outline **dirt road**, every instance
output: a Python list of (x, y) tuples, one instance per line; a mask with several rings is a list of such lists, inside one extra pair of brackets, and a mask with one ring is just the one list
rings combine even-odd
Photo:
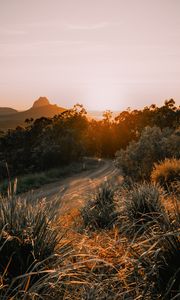
[(108, 160), (99, 161), (99, 166), (94, 170), (83, 171), (82, 173), (74, 175), (63, 180), (54, 183), (48, 184), (34, 191), (33, 194), (31, 191), (31, 198), (34, 197), (39, 199), (46, 198), (47, 200), (52, 199), (57, 199), (58, 198), (61, 202), (61, 210), (66, 211), (74, 207), (79, 208), (84, 204), (86, 200), (90, 199), (100, 184), (106, 181), (113, 180), (122, 181), (122, 177), (120, 175), (119, 170), (115, 168), (112, 161)]

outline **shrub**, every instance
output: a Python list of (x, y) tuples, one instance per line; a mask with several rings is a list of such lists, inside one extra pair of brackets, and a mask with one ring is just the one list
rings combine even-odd
[(122, 170), (125, 176), (131, 177), (134, 181), (149, 180), (152, 170), (154, 163), (164, 159), (173, 157), (180, 158), (180, 153), (178, 149), (180, 142), (180, 137), (179, 132), (173, 132), (171, 129), (167, 128), (163, 130), (157, 127), (146, 127), (142, 132), (140, 137), (138, 141), (134, 141), (129, 144), (126, 149), (122, 149), (116, 153), (116, 166)]
[(164, 208), (161, 202), (161, 194), (158, 186), (152, 184), (146, 183), (141, 184), (136, 184), (132, 186), (130, 190), (125, 191), (125, 215), (127, 223), (125, 226), (127, 227), (127, 232), (137, 233), (142, 233), (150, 223), (152, 224), (158, 221), (160, 222), (162, 219), (166, 219), (166, 216)]
[[(54, 225), (58, 211), (58, 203), (53, 202), (53, 206), (46, 205), (42, 200), (38, 203), (32, 203), (25, 199), (14, 197), (12, 195), (8, 198), (0, 198), (0, 273), (1, 281), (0, 298), (3, 299), (24, 299), (24, 294), (29, 295), (30, 299), (37, 299), (39, 293), (44, 300), (44, 296), (52, 295), (56, 287), (55, 282), (58, 284), (58, 272), (54, 270), (54, 266), (58, 265), (62, 265), (62, 257), (64, 258), (67, 252), (66, 246), (60, 246), (60, 237), (58, 228)], [(33, 294), (37, 296), (32, 296)]]
[(152, 182), (160, 184), (162, 187), (168, 190), (170, 189), (171, 190), (180, 179), (180, 159), (166, 159), (166, 160), (158, 164), (156, 163), (152, 172), (151, 177)]
[[(168, 300), (175, 299), (179, 299), (180, 293), (180, 258), (179, 260), (180, 239), (179, 228), (175, 228), (172, 224), (169, 223), (169, 228), (166, 227), (167, 231), (156, 230), (153, 235), (144, 236), (143, 247), (136, 245), (134, 247), (134, 251), (137, 261), (138, 267), (141, 271), (143, 275), (142, 292), (142, 299), (164, 299)], [(139, 248), (142, 252), (138, 255)], [(147, 295), (150, 296), (146, 298)]]
[(160, 239), (159, 238), (158, 248), (154, 254), (156, 255), (158, 251), (159, 252), (157, 258), (155, 256), (156, 269), (157, 273), (157, 286), (161, 293), (165, 295), (166, 299), (171, 299), (176, 296), (176, 298), (178, 293), (180, 297), (180, 261), (179, 257), (180, 251), (180, 237), (179, 233), (178, 233), (174, 231), (174, 232), (167, 233), (162, 235)]
[(114, 200), (114, 192), (112, 188), (106, 183), (99, 188), (99, 189), (97, 193), (93, 199), (87, 202), (87, 204), (82, 208), (81, 213), (84, 223), (85, 227), (87, 227), (93, 230), (96, 229), (100, 228), (101, 229), (108, 228), (112, 227), (115, 220), (117, 216)]

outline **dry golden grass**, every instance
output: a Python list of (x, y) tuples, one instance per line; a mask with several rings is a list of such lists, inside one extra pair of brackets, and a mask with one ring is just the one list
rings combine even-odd
[(179, 183), (180, 177), (180, 159), (170, 158), (172, 159), (165, 159), (163, 162), (154, 164), (154, 168), (152, 172), (151, 177), (152, 182), (160, 184), (163, 187), (167, 190), (173, 190), (173, 186), (175, 189), (175, 185)]
[[(42, 283), (37, 282), (33, 287), (33, 293), (39, 295), (33, 299), (40, 299), (41, 295), (41, 287), (48, 289), (48, 296), (43, 299), (68, 300), (100, 300), (104, 299), (109, 300), (140, 300), (162, 299), (168, 300), (177, 295), (178, 276), (173, 277), (176, 271), (178, 273), (179, 264), (178, 255), (180, 241), (179, 240), (179, 202), (174, 194), (164, 194), (159, 198), (164, 208), (165, 218), (159, 220), (166, 220), (163, 225), (156, 222), (150, 225), (149, 229), (131, 237), (126, 229), (130, 224), (123, 214), (126, 208), (125, 203), (128, 191), (123, 190), (115, 195), (116, 205), (120, 201), (119, 205), (120, 207), (119, 212), (122, 216), (119, 222), (115, 223), (111, 229), (97, 229), (93, 231), (85, 227), (82, 218), (81, 211), (77, 208), (71, 208), (57, 216), (55, 222), (51, 222), (51, 226), (58, 229), (61, 235), (61, 239), (55, 248), (55, 252), (59, 259), (53, 268), (49, 267), (49, 270), (43, 270), (49, 273)], [(27, 299), (31, 295), (28, 280), (28, 275), (24, 273), (23, 296), (19, 295), (12, 300)], [(163, 277), (162, 273), (161, 266), (166, 270), (167, 277)], [(166, 287), (162, 290), (162, 280), (166, 281)], [(5, 289), (3, 280), (1, 288)], [(163, 294), (166, 289), (166, 294), (165, 299)], [(171, 281), (175, 279), (175, 284)], [(51, 284), (53, 292), (51, 294)], [(169, 289), (169, 285), (174, 287)], [(165, 260), (167, 264), (163, 265)]]
[[(174, 291), (168, 290), (166, 286), (161, 291), (161, 277), (158, 277), (158, 272), (162, 272), (160, 266), (163, 262), (163, 258), (169, 253), (167, 257), (172, 256), (173, 261), (172, 266), (178, 266), (177, 257), (172, 255), (179, 245), (179, 232), (176, 226), (179, 203), (174, 195), (162, 195), (161, 200), (163, 206), (170, 219), (166, 219), (175, 223), (173, 226), (168, 222), (164, 227), (163, 223), (159, 225), (155, 223), (149, 230), (135, 238), (130, 240), (124, 231), (119, 229), (119, 224), (111, 229), (103, 230), (89, 231), (83, 228), (83, 222), (80, 214), (77, 209), (72, 209), (68, 214), (63, 216), (65, 227), (67, 229), (66, 236), (67, 240), (71, 240), (73, 245), (74, 253), (73, 261), (75, 265), (80, 265), (82, 273), (86, 280), (81, 284), (74, 286), (73, 292), (68, 290), (66, 299), (99, 299), (126, 299), (131, 300), (135, 299), (148, 300), (155, 299), (170, 299), (178, 294)], [(166, 274), (171, 267), (171, 260), (166, 267)], [(171, 271), (165, 280), (171, 282)], [(160, 252), (161, 256), (156, 259), (156, 253)], [(163, 293), (166, 289), (166, 296), (164, 298)], [(122, 196), (125, 197), (125, 191)], [(124, 210), (121, 206), (121, 212)], [(122, 222), (125, 221), (122, 217)], [(151, 277), (149, 274), (153, 274)]]

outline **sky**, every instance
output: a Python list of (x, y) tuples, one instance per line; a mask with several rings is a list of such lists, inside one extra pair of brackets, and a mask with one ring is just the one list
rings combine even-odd
[(120, 110), (128, 107), (135, 108), (143, 107), (155, 103), (159, 105), (163, 104), (165, 99), (175, 98), (176, 104), (180, 104), (180, 0), (29, 0), (0, 0), (0, 106), (9, 106), (21, 110), (29, 108), (34, 100), (41, 96), (47, 96), (51, 102), (63, 107), (71, 107), (78, 102), (82, 104), (89, 110)]

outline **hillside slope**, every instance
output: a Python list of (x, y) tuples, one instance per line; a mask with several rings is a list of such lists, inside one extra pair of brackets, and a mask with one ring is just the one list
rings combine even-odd
[(0, 107), (0, 116), (4, 115), (8, 115), (17, 113), (18, 111), (12, 108), (6, 107)]
[[(50, 104), (49, 100), (45, 97), (40, 97), (40, 98), (36, 100), (31, 108), (25, 111), (19, 112), (13, 109), (4, 110), (4, 109), (5, 108), (0, 108), (0, 112), (2, 111), (3, 112), (4, 111), (4, 113), (0, 113), (0, 128), (2, 130), (12, 129), (17, 127), (19, 125), (23, 126), (25, 124), (25, 120), (31, 118), (36, 119), (42, 117), (52, 117), (55, 115), (62, 113), (65, 109), (56, 105)], [(8, 112), (13, 111), (10, 113)]]

